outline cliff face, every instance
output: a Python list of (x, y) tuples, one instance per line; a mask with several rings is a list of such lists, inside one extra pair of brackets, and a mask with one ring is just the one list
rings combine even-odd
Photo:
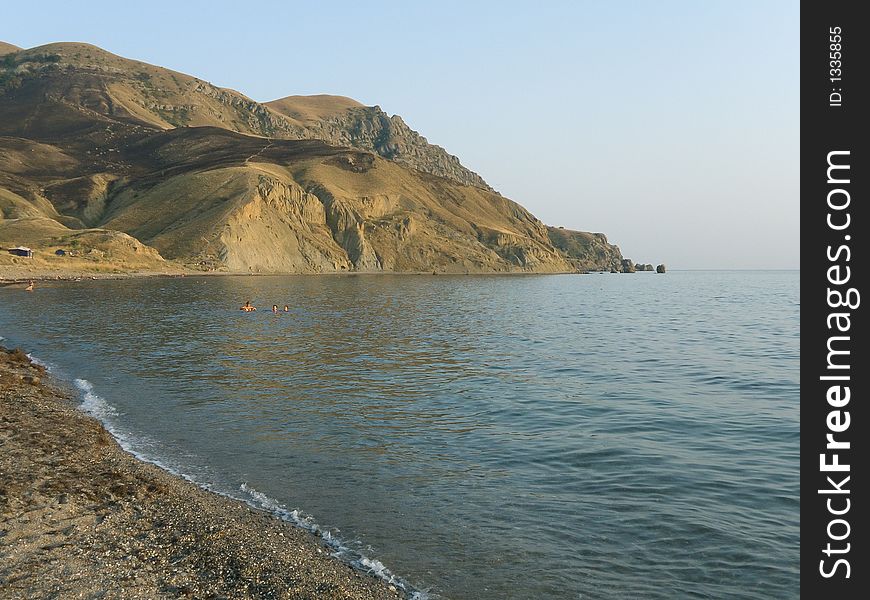
[(555, 248), (562, 252), (575, 270), (583, 272), (590, 271), (601, 271), (622, 272), (623, 257), (618, 246), (609, 243), (605, 235), (601, 233), (593, 233), (569, 230), (550, 226), (547, 230), (548, 237)]
[(310, 273), (352, 271), (445, 272), (558, 272), (607, 268), (620, 254), (602, 235), (549, 229), (520, 205), (492, 191), (479, 176), (462, 166), (458, 159), (411, 130), (400, 117), (336, 96), (291, 97), (265, 104), (190, 76), (122, 58), (86, 44), (53, 44), (34, 49), (8, 52), (0, 61), (0, 239), (19, 239), (53, 254), (77, 232), (122, 232), (131, 237), (131, 253), (159, 262), (165, 258), (209, 271)]
[(388, 116), (379, 106), (367, 107), (360, 105), (343, 106), (338, 110), (313, 114), (306, 109), (308, 103), (306, 97), (290, 97), (265, 104), (270, 108), (292, 119), (305, 115), (301, 123), (306, 130), (305, 137), (324, 140), (332, 145), (355, 148), (372, 151), (385, 158), (427, 173), (446, 178), (462, 184), (493, 191), (480, 176), (462, 165), (458, 158), (437, 145), (429, 144), (426, 138), (410, 128), (399, 115)]
[[(130, 146), (129, 155), (145, 161), (147, 170), (164, 172), (160, 179), (134, 178), (114, 191), (100, 222), (107, 228), (124, 231), (158, 249), (164, 257), (204, 268), (218, 268), (236, 272), (375, 272), (379, 271), (476, 273), (487, 272), (559, 272), (573, 269), (567, 259), (549, 243), (545, 226), (517, 204), (494, 193), (426, 175), (361, 151), (335, 148), (311, 141), (270, 141), (205, 128), (176, 130), (157, 134)], [(204, 143), (212, 150), (202, 152)]]

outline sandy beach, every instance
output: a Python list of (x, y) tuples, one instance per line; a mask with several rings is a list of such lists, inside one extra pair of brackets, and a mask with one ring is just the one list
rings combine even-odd
[(141, 462), (122, 450), (98, 422), (79, 411), (70, 396), (46, 380), (43, 368), (32, 364), (23, 352), (0, 349), (0, 598), (400, 598), (404, 592), (331, 557), (329, 548), (311, 534), (239, 502), (209, 493), (152, 465)]
[(10, 285), (25, 284), (30, 281), (74, 281), (86, 279), (122, 279), (134, 277), (167, 277), (198, 274), (212, 274), (212, 272), (201, 272), (186, 270), (182, 267), (168, 264), (167, 268), (162, 270), (136, 269), (126, 268), (122, 266), (113, 266), (109, 268), (98, 269), (86, 264), (60, 266), (37, 260), (22, 264), (11, 264), (11, 257), (0, 252), (0, 287)]

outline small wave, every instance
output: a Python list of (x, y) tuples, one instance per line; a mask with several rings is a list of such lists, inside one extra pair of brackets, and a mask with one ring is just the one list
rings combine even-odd
[[(52, 366), (36, 357), (30, 353), (25, 354), (31, 362), (46, 369), (47, 372), (51, 373), (53, 370)], [(0, 335), (0, 342), (4, 339)]]
[(76, 378), (73, 382), (80, 393), (80, 409), (87, 414), (97, 419), (112, 436), (123, 450), (143, 462), (152, 464), (174, 475), (190, 482), (209, 491), (214, 491), (211, 485), (199, 482), (179, 468), (157, 457), (153, 452), (149, 452), (148, 448), (155, 446), (154, 442), (145, 436), (135, 435), (118, 425), (116, 419), (119, 415), (118, 410), (101, 396), (95, 393), (93, 385), (89, 380)]
[(318, 536), (333, 550), (333, 556), (346, 561), (356, 568), (377, 577), (409, 594), (412, 600), (428, 600), (428, 595), (424, 592), (415, 589), (406, 582), (392, 573), (382, 562), (367, 557), (350, 548), (339, 538), (333, 535), (330, 531), (322, 529), (313, 518), (296, 509), (289, 509), (274, 499), (251, 487), (245, 481), (239, 488), (246, 496), (243, 501), (255, 508), (266, 511), (276, 516)]
[[(101, 396), (95, 393), (93, 384), (89, 380), (77, 378), (73, 382), (81, 397), (80, 409), (100, 421), (103, 426), (117, 441), (121, 448), (143, 462), (150, 463), (174, 475), (182, 478), (208, 491), (242, 501), (256, 509), (263, 510), (312, 533), (321, 538), (333, 551), (332, 555), (360, 570), (373, 575), (408, 594), (411, 600), (428, 600), (428, 594), (415, 589), (409, 584), (395, 575), (380, 561), (368, 558), (347, 546), (344, 542), (329, 531), (323, 529), (309, 516), (296, 509), (290, 510), (274, 499), (244, 483), (239, 488), (243, 496), (225, 493), (210, 484), (202, 482), (142, 449), (150, 444), (145, 437), (132, 435), (117, 425), (118, 410)], [(49, 368), (46, 364), (30, 355), (27, 355), (35, 362)]]
[(82, 395), (81, 409), (102, 422), (108, 418), (118, 416), (117, 410), (100, 396), (93, 392), (93, 385), (88, 381), (84, 379), (75, 379), (73, 384), (78, 388)]
[(80, 404), (79, 408), (87, 414), (97, 419), (103, 426), (116, 440), (122, 449), (143, 461), (152, 463), (177, 475), (181, 474), (141, 450), (145, 440), (136, 438), (118, 426), (114, 420), (119, 414), (118, 410), (101, 396), (95, 393), (93, 385), (89, 380), (76, 378), (73, 382), (80, 393)]

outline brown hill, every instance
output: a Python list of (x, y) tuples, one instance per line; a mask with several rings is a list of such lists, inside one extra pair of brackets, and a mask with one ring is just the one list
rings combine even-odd
[(302, 127), (312, 126), (325, 119), (340, 116), (352, 109), (366, 108), (362, 104), (353, 99), (342, 96), (328, 95), (301, 96), (295, 95), (265, 103), (266, 106), (292, 120)]
[(489, 189), (481, 177), (461, 165), (458, 159), (439, 147), (429, 143), (397, 116), (390, 117), (378, 107), (366, 107), (348, 98), (333, 96), (292, 96), (263, 105), (233, 90), (218, 87), (192, 76), (117, 56), (92, 45), (81, 43), (54, 43), (14, 53), (4, 59), (4, 72), (0, 77), (0, 89), (15, 93), (20, 100), (30, 98), (30, 110), (9, 117), (4, 128), (0, 123), (0, 133), (15, 135), (39, 132), (39, 127), (56, 128), (58, 121), (44, 122), (55, 110), (46, 112), (36, 108), (45, 101), (65, 110), (69, 119), (72, 111), (87, 111), (89, 119), (94, 117), (161, 128), (213, 126), (253, 135), (286, 139), (320, 139), (335, 145), (368, 150), (416, 169), (463, 183)]
[[(59, 134), (57, 126), (91, 125), (95, 122), (119, 122), (162, 129), (184, 126), (215, 126), (255, 135), (278, 135), (297, 138), (300, 134), (284, 118), (238, 92), (217, 87), (192, 76), (117, 56), (92, 45), (81, 43), (54, 43), (18, 52), (4, 58), (0, 80), (0, 93), (6, 93), (6, 114), (0, 113), (0, 134), (50, 136)], [(20, 111), (16, 114), (7, 112), (13, 106)]]
[[(88, 44), (64, 43), (11, 53), (0, 62), (0, 244), (28, 243), (44, 251), (77, 241), (107, 255), (144, 256), (146, 262), (168, 259), (200, 268), (245, 272), (412, 271), (471, 272), (550, 272), (608, 268), (619, 251), (603, 238), (579, 233), (565, 244), (524, 208), (488, 189), (482, 180), (437, 146), (429, 145), (397, 117), (388, 118), (376, 107), (365, 107), (350, 99), (335, 96), (289, 97), (264, 106), (232, 90), (220, 89), (194, 77), (118, 57)], [(104, 232), (123, 232), (124, 238)]]
[(11, 53), (17, 52), (21, 50), (21, 48), (11, 44), (1, 41), (0, 42), (0, 56)]

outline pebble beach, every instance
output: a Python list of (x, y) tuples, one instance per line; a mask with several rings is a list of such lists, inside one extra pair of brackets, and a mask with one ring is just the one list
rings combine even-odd
[(47, 377), (43, 369), (31, 362), (23, 351), (0, 349), (0, 598), (245, 598), (392, 599), (404, 597), (404, 591), (331, 557), (329, 548), (314, 535), (235, 500), (213, 494), (126, 453), (99, 423), (76, 408), (75, 400)]

